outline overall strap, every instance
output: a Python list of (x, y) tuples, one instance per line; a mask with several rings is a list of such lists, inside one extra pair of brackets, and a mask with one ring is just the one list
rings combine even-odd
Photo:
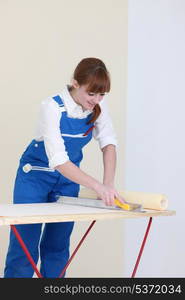
[(64, 104), (62, 98), (58, 95), (55, 96), (51, 98), (55, 99), (53, 100), (56, 101), (59, 106), (60, 107), (62, 111), (66, 111), (65, 106), (64, 108)]

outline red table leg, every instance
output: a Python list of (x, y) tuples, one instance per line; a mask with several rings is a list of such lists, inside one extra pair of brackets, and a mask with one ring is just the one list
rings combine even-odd
[(64, 274), (69, 265), (77, 252), (83, 242), (88, 234), (95, 223), (96, 221), (94, 220), (90, 225), (89, 227), (82, 238), (73, 252), (71, 256), (65, 266), (61, 272), (59, 276), (60, 279)]
[(39, 278), (43, 278), (43, 277), (39, 271), (36, 265), (27, 248), (18, 231), (15, 226), (16, 225), (10, 225), (12, 230), (16, 237), (19, 243), (28, 259), (34, 270)]
[(145, 234), (141, 247), (139, 252), (135, 266), (132, 274), (131, 278), (134, 278), (139, 264), (141, 258), (142, 252), (143, 252), (146, 241), (150, 228), (152, 221), (152, 217), (150, 217), (147, 228)]
[[(39, 271), (36, 265), (27, 248), (18, 231), (15, 226), (16, 225), (10, 225), (12, 230), (16, 237), (20, 245), (28, 259), (38, 277), (41, 278), (43, 278), (42, 274)], [(78, 250), (88, 234), (95, 223), (97, 221), (93, 221), (78, 244), (76, 248), (72, 254), (70, 258), (63, 269), (59, 276), (59, 278), (63, 276), (67, 268), (71, 262)]]
[[(42, 274), (39, 271), (36, 265), (27, 248), (25, 244), (15, 226), (16, 225), (10, 225), (12, 230), (14, 233), (19, 243), (28, 259), (34, 270), (39, 278), (43, 278)], [(82, 238), (73, 252), (71, 256), (63, 269), (60, 274), (58, 278), (61, 278), (64, 274), (72, 260), (88, 234), (92, 228), (96, 221), (94, 220), (90, 225), (89, 227)], [(152, 221), (152, 217), (150, 217), (148, 224), (143, 241), (139, 252), (135, 266), (131, 277), (134, 278), (140, 261), (142, 253), (143, 252), (146, 241), (150, 228)]]

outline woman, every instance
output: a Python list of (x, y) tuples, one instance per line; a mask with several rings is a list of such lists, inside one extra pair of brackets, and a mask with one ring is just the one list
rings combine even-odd
[[(110, 77), (105, 65), (100, 59), (94, 58), (85, 58), (79, 63), (75, 69), (71, 86), (66, 86), (61, 93), (47, 99), (41, 103), (40, 116), (35, 139), (30, 144), (22, 155), (15, 182), (14, 193), (14, 203), (32, 203), (55, 202), (60, 195), (77, 197), (79, 192), (79, 185), (82, 185), (95, 191), (100, 199), (107, 205), (113, 205), (116, 197), (122, 202), (124, 201), (114, 187), (114, 181), (116, 162), (116, 141), (112, 124), (106, 106), (106, 101), (103, 96), (110, 91)], [(74, 222), (63, 222), (59, 223), (46, 223), (41, 236), (41, 230), (42, 224), (38, 224), (18, 225), (17, 228), (30, 252), (36, 264), (40, 253), (41, 267), (41, 272), (44, 277), (57, 277), (69, 258), (69, 250), (70, 236), (73, 228)], [(6, 260), (5, 273), (5, 277), (33, 277), (33, 270), (23, 251), (20, 247), (12, 231), (10, 234), (10, 242)], [(103, 154), (104, 170), (103, 184), (84, 172), (79, 167), (83, 157), (82, 149), (91, 139), (93, 135), (98, 142)]]

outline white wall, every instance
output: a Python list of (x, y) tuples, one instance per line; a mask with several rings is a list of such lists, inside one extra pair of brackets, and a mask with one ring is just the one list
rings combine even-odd
[[(31, 0), (9, 0), (0, 2), (0, 34), (1, 38), (0, 73), (1, 106), (0, 115), (0, 123), (1, 149), (0, 153), (1, 163), (0, 198), (1, 203), (12, 201), (12, 193), (15, 174), (19, 158), (25, 147), (34, 136), (35, 124), (37, 119), (40, 102), (45, 98), (63, 88), (64, 84), (69, 83), (74, 69), (81, 58), (92, 56), (96, 56), (104, 60), (111, 74), (112, 82), (112, 89), (109, 100), (110, 111), (119, 140), (117, 179), (117, 186), (121, 187), (123, 178), (123, 167), (124, 139), (122, 135), (124, 131), (126, 88), (127, 34), (127, 0), (116, 0), (116, 6), (114, 0), (77, 0)], [(98, 222), (86, 242), (80, 250), (78, 256), (69, 269), (68, 276), (79, 277), (97, 277), (107, 277), (122, 276), (122, 266), (120, 262), (122, 255), (122, 220), (112, 222)], [(81, 168), (101, 180), (102, 172), (101, 154), (95, 142), (85, 150), (85, 158)], [(0, 273), (2, 275), (8, 240), (8, 227), (0, 227), (1, 252)], [(87, 228), (87, 223), (76, 224), (72, 240), (72, 249)]]
[[(176, 210), (176, 217), (155, 217), (136, 277), (185, 277), (185, 263), (184, 256), (185, 250), (184, 227), (185, 197), (184, 193), (185, 147), (184, 131), (185, 125), (185, 91), (184, 87), (185, 77), (185, 0), (128, 0), (128, 82), (126, 148), (125, 189), (130, 190), (161, 193), (165, 193), (169, 199), (169, 209)], [(132, 271), (147, 224), (147, 220), (127, 220), (126, 225), (125, 250), (125, 275), (130, 276)]]

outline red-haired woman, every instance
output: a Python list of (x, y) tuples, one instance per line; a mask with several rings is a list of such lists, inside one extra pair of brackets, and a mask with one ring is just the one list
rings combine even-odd
[[(84, 58), (77, 66), (74, 72), (71, 86), (67, 86), (58, 94), (48, 98), (41, 103), (40, 115), (36, 135), (34, 140), (29, 145), (22, 155), (15, 182), (14, 193), (14, 203), (34, 203), (55, 202), (60, 195), (77, 197), (79, 192), (79, 184), (95, 191), (100, 199), (107, 205), (113, 205), (114, 197), (124, 201), (120, 196), (114, 187), (114, 181), (116, 162), (116, 140), (110, 117), (108, 113), (106, 99), (103, 99), (105, 94), (110, 91), (110, 80), (109, 73), (104, 63), (99, 58)], [(26, 244), (36, 264), (40, 253), (41, 267), (41, 272), (44, 277), (57, 277), (69, 258), (69, 252), (70, 236), (73, 228), (74, 222), (62, 222), (60, 223), (46, 223), (41, 236), (41, 230), (42, 224), (38, 224), (18, 225), (17, 228)], [(10, 243), (6, 259), (5, 272), (5, 277), (33, 277), (33, 269), (19, 245), (12, 231), (10, 234)], [(91, 139), (93, 135), (98, 142), (103, 154), (104, 170), (103, 184), (80, 169), (80, 163), (83, 157), (82, 149)], [(96, 165), (96, 156), (91, 158)]]

